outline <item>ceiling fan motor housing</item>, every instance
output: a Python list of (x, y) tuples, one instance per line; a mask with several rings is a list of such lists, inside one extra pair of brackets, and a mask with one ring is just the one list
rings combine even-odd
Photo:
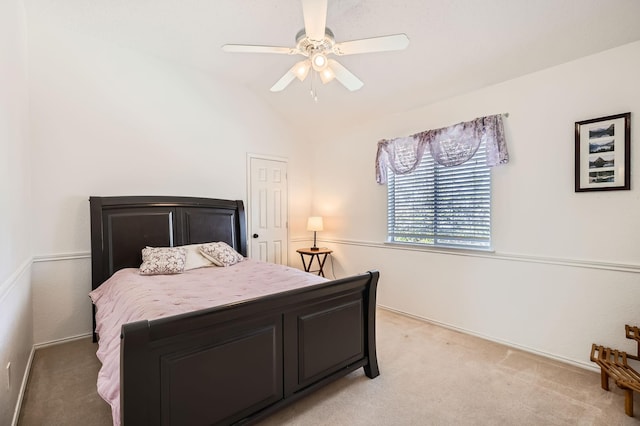
[(317, 52), (323, 53), (326, 52), (331, 52), (335, 43), (334, 35), (330, 29), (325, 27), (325, 37), (319, 41), (312, 40), (308, 38), (304, 29), (299, 31), (296, 36), (296, 48), (303, 54), (309, 57)]

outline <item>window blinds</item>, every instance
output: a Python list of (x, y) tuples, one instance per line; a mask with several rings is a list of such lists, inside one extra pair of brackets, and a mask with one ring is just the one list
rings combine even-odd
[(484, 141), (470, 160), (457, 166), (445, 167), (435, 162), (431, 155), (425, 154), (417, 168), (410, 174), (395, 174), (389, 169), (388, 176), (388, 238), (390, 242), (411, 243), (461, 248), (491, 249), (491, 178), (490, 169), (486, 163), (487, 149)]

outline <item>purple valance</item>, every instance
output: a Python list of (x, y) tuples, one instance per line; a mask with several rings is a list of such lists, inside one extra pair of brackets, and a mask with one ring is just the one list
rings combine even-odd
[(419, 164), (427, 147), (436, 162), (445, 166), (454, 166), (464, 163), (473, 156), (482, 142), (486, 142), (487, 155), (486, 164), (491, 167), (507, 163), (509, 158), (504, 133), (502, 114), (477, 118), (471, 121), (459, 123), (449, 127), (426, 131), (409, 136), (379, 141), (376, 159), (376, 181), (380, 184), (387, 184), (387, 167), (397, 174), (406, 174), (412, 172)]

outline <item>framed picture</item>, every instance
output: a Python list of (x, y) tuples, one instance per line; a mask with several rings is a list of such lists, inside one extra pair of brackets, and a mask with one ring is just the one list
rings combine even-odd
[(575, 123), (575, 191), (630, 190), (630, 117), (631, 113), (626, 113), (582, 121)]

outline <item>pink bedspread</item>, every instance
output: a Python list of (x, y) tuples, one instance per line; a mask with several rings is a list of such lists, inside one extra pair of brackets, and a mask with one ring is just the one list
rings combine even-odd
[(121, 326), (126, 323), (142, 320), (149, 320), (207, 308), (311, 285), (327, 281), (327, 279), (289, 267), (249, 259), (229, 267), (211, 267), (192, 270), (176, 275), (141, 276), (136, 269), (131, 268), (120, 270), (89, 295), (96, 307), (96, 331), (100, 338), (97, 356), (102, 363), (98, 376), (97, 388), (101, 397), (111, 405), (114, 425), (120, 425), (120, 338)]

